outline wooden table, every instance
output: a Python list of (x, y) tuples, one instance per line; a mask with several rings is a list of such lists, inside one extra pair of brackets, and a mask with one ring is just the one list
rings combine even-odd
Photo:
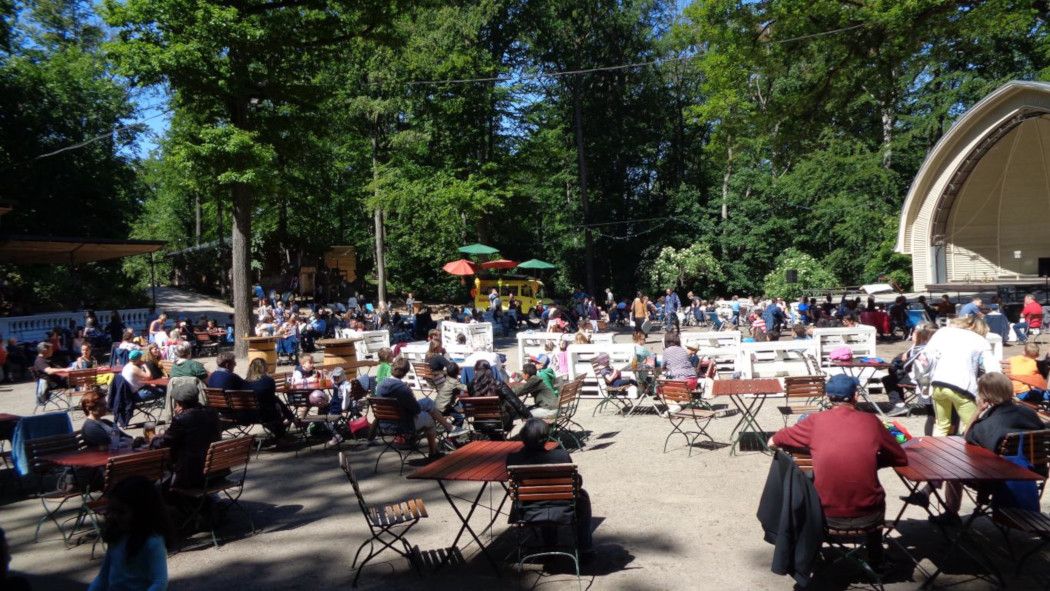
[(734, 428), (731, 434), (731, 441), (730, 454), (734, 456), (740, 447), (740, 443), (744, 435), (746, 427), (751, 427), (758, 436), (760, 449), (766, 452), (770, 451), (767, 444), (768, 436), (758, 423), (757, 416), (767, 397), (778, 396), (784, 391), (778, 379), (764, 378), (762, 379), (714, 380), (712, 387), (712, 396), (727, 396), (741, 414), (741, 418)]
[[(119, 374), (122, 370), (123, 366), (95, 366), (97, 367), (87, 369), (97, 369), (97, 374)], [(51, 374), (64, 378), (68, 378), (71, 371), (81, 371), (67, 368), (56, 370), (53, 374)]]
[[(909, 463), (894, 469), (911, 493), (915, 493), (922, 484), (930, 482), (950, 482), (973, 485), (997, 483), (1010, 480), (1038, 481), (1046, 479), (1042, 476), (1019, 466), (982, 447), (966, 443), (961, 436), (947, 437), (919, 437), (903, 444)], [(942, 531), (949, 544), (942, 563), (958, 548), (995, 575), (1002, 587), (1003, 579), (997, 569), (979, 553), (971, 552), (961, 545), (962, 540), (977, 517), (991, 514), (990, 499), (982, 500), (980, 495), (973, 495), (975, 504), (975, 510), (963, 523), (954, 537), (942, 527)], [(887, 535), (897, 526), (908, 504), (905, 503), (887, 531)], [(923, 587), (930, 586), (941, 572), (941, 566), (924, 582)], [(937, 488), (933, 488), (932, 493), (941, 505), (945, 504)], [(926, 511), (930, 516), (934, 515), (927, 506)]]
[[(418, 469), (407, 477), (411, 479), (436, 480), (443, 494), (462, 524), (450, 547), (454, 549), (465, 531), (470, 534), (495, 571), (499, 574), (498, 565), (479, 536), (469, 524), (485, 491), (491, 483), (498, 483), (503, 490), (502, 498), (491, 519), (481, 531), (482, 534), (489, 530), (502, 513), (500, 513), (508, 497), (507, 483), (509, 478), (506, 468), (508, 456), (524, 448), (520, 441), (473, 441), (446, 456)], [(481, 483), (480, 489), (465, 514), (460, 510), (446, 486), (446, 481), (460, 481)], [(557, 444), (548, 441), (546, 449), (553, 449)], [(447, 562), (452, 553), (450, 551), (442, 565)]]
[[(875, 412), (881, 416), (885, 421), (891, 419), (885, 413), (880, 406), (870, 400), (868, 390), (866, 385), (868, 380), (879, 370), (886, 370), (890, 368), (890, 364), (882, 361), (874, 362), (851, 361), (831, 362), (831, 366), (842, 369), (846, 375), (852, 377), (858, 381), (858, 393), (864, 400), (868, 404), (874, 408)], [(865, 376), (866, 370), (871, 370), (871, 373)]]
[(82, 449), (77, 451), (40, 457), (40, 460), (59, 466), (75, 468), (101, 468), (105, 467), (111, 457), (135, 453), (135, 450), (121, 450), (117, 451), (92, 449)]

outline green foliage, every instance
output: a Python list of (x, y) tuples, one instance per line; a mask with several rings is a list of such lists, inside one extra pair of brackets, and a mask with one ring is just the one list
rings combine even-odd
[[(839, 287), (838, 278), (824, 265), (811, 256), (794, 248), (789, 248), (777, 257), (775, 266), (764, 278), (763, 291), (766, 296), (790, 299), (795, 299), (802, 295), (804, 290)], [(791, 285), (787, 282), (787, 270), (797, 270), (797, 282)]]
[(716, 257), (707, 243), (699, 242), (682, 249), (676, 249), (670, 246), (664, 247), (652, 263), (648, 272), (649, 287), (651, 292), (658, 293), (669, 287), (674, 289), (689, 288), (704, 293), (723, 278), (723, 273)]

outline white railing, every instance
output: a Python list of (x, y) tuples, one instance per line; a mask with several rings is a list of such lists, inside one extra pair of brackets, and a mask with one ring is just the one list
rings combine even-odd
[(718, 374), (723, 377), (730, 377), (736, 370), (736, 364), (739, 354), (741, 343), (741, 332), (733, 331), (682, 332), (682, 346), (697, 346), (699, 357), (709, 357), (715, 362)]
[[(521, 369), (530, 357), (546, 354), (551, 357), (559, 351), (558, 343), (564, 338), (573, 339), (573, 334), (546, 332), (524, 331), (517, 333), (518, 352), (517, 358), (518, 362), (517, 369)], [(613, 344), (614, 332), (591, 333), (591, 344)], [(551, 350), (547, 351), (547, 344), (551, 344)]]
[[(35, 342), (44, 340), (49, 332), (57, 327), (69, 328), (72, 321), (74, 327), (83, 326), (85, 318), (85, 310), (51, 313), (28, 316), (8, 317), (0, 318), (0, 333), (5, 339), (13, 337), (20, 342)], [(139, 332), (144, 332), (152, 318), (149, 309), (145, 308), (120, 310), (119, 313), (125, 326)], [(96, 311), (96, 316), (98, 323), (97, 328), (103, 331), (108, 324), (112, 316), (112, 311)]]

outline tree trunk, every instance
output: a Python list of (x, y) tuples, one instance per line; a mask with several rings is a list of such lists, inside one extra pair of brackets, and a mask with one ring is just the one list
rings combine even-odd
[(578, 180), (580, 189), (581, 203), (584, 223), (585, 247), (585, 266), (586, 290), (590, 295), (595, 296), (595, 286), (593, 266), (594, 249), (592, 232), (590, 227), (585, 225), (590, 223), (590, 208), (588, 190), (588, 173), (582, 124), (582, 102), (579, 90), (579, 82), (573, 88), (573, 108), (574, 114), (573, 121), (578, 164)]
[(881, 118), (882, 124), (882, 143), (883, 149), (882, 164), (884, 169), (890, 169), (892, 164), (892, 148), (891, 144), (893, 137), (893, 130), (895, 123), (894, 112), (886, 105), (882, 110)]
[(200, 195), (195, 193), (194, 198), (195, 224), (195, 245), (199, 247), (201, 240), (202, 227), (201, 202)]
[(387, 302), (385, 254), (385, 237), (384, 216), (381, 208), (378, 204), (378, 141), (376, 134), (379, 130), (375, 130), (372, 139), (372, 158), (374, 189), (377, 202), (374, 214), (375, 236), (375, 254), (377, 289), (377, 302)]
[(727, 149), (727, 159), (723, 177), (722, 190), (721, 219), (724, 221), (728, 219), (729, 186), (732, 174), (733, 150), (730, 145)]
[[(235, 345), (234, 352), (237, 357), (247, 356), (247, 342), (243, 338), (251, 333), (252, 306), (251, 297), (251, 280), (250, 257), (251, 235), (252, 195), (251, 187), (243, 183), (236, 183), (231, 187), (232, 209), (233, 218), (231, 242), (232, 262), (231, 268), (232, 276)], [(234, 101), (231, 105), (231, 123), (237, 128), (246, 129), (247, 124), (246, 102)]]

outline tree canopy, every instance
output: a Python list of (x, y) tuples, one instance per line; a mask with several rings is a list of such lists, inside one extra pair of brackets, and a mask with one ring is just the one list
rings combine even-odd
[[(171, 251), (201, 248), (162, 267), (162, 275), (224, 292), (244, 311), (252, 279), (279, 285), (299, 265), (314, 266), (328, 245), (354, 245), (364, 292), (375, 292), (377, 231), (383, 240), (390, 298), (409, 290), (424, 299), (465, 300), (459, 280), (440, 271), (459, 245), (477, 241), (497, 246), (507, 258), (553, 261), (552, 292), (611, 286), (617, 294), (670, 283), (706, 295), (794, 291), (778, 281), (791, 263), (813, 288), (863, 283), (887, 276), (907, 286), (908, 259), (892, 253), (894, 227), (908, 185), (929, 149), (964, 110), (1005, 81), (1048, 77), (1047, 2), (892, 0), (785, 2), (696, 0), (684, 6), (664, 0), (474, 0), (460, 3), (305, 0), (19, 0), (0, 4), (0, 161), (2, 198), (17, 205), (3, 224), (29, 232), (165, 239)], [(136, 150), (144, 106), (170, 109), (170, 124), (148, 154)], [(147, 283), (141, 261), (111, 271), (110, 281)], [(60, 293), (59, 278), (36, 270), (32, 280), (42, 293)], [(8, 285), (31, 272), (7, 269)]]

